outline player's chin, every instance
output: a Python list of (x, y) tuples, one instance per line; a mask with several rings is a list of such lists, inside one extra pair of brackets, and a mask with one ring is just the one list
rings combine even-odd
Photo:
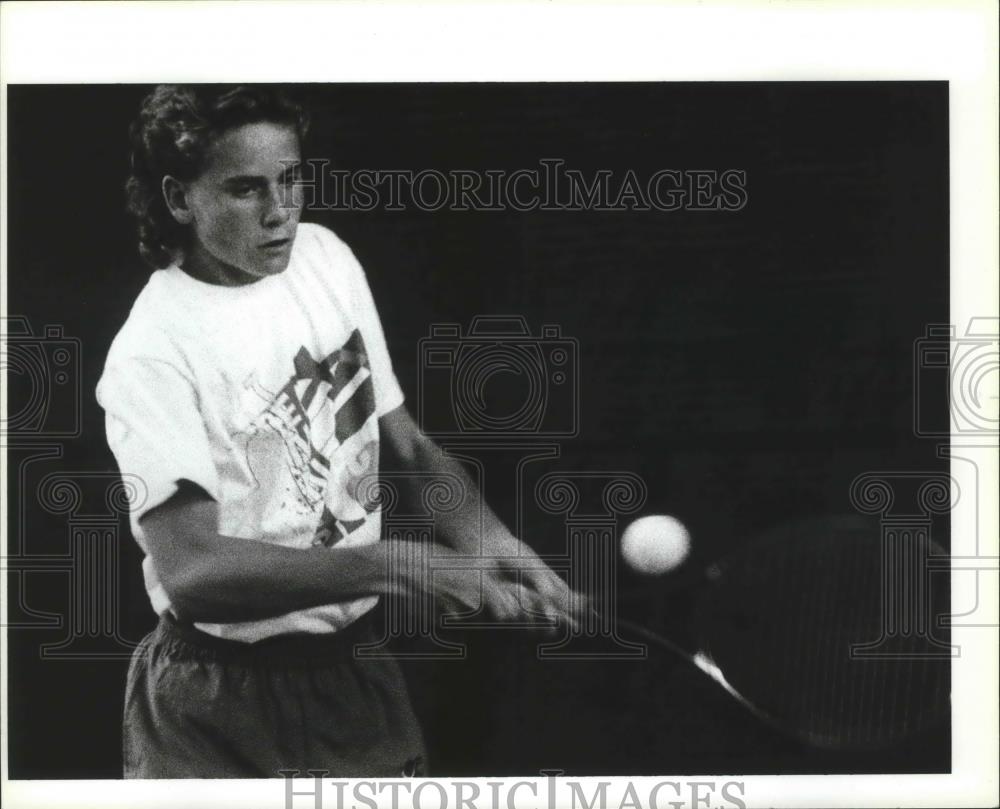
[(265, 253), (264, 255), (257, 257), (253, 263), (254, 269), (254, 274), (263, 277), (279, 274), (286, 270), (290, 262), (290, 251), (283, 252)]

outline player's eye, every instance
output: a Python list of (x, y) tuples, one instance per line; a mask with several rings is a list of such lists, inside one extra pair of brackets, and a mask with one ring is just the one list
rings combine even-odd
[(257, 188), (255, 185), (249, 184), (239, 184), (231, 188), (233, 195), (240, 198), (247, 198), (252, 196), (256, 192)]

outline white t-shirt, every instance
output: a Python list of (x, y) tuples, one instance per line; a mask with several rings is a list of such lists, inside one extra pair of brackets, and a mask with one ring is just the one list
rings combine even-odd
[[(171, 607), (148, 552), (138, 518), (176, 493), (180, 479), (196, 483), (219, 503), (219, 534), (298, 548), (375, 543), (380, 538), (381, 515), (374, 503), (379, 451), (378, 418), (402, 404), (403, 394), (394, 375), (377, 312), (363, 270), (348, 247), (330, 231), (318, 225), (300, 224), (286, 271), (244, 286), (219, 286), (196, 280), (175, 266), (152, 273), (110, 349), (96, 395), (106, 414), (107, 439), (123, 475), (135, 476), (145, 485), (131, 501), (131, 529), (146, 554), (143, 565), (146, 589), (157, 614)], [(299, 611), (255, 622), (195, 625), (216, 636), (250, 642), (288, 632), (330, 632), (342, 628), (376, 605), (377, 596)]]

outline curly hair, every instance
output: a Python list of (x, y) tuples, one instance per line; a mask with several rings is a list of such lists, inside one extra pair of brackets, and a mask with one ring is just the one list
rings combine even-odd
[(127, 209), (136, 219), (140, 254), (154, 268), (163, 268), (181, 258), (188, 236), (188, 228), (176, 222), (168, 209), (162, 193), (162, 180), (167, 174), (182, 180), (195, 179), (201, 170), (208, 146), (223, 132), (237, 126), (264, 121), (295, 126), (301, 143), (307, 133), (309, 121), (307, 112), (278, 87), (263, 85), (159, 85), (143, 100), (138, 116), (130, 128), (131, 153), (129, 177), (126, 184)]

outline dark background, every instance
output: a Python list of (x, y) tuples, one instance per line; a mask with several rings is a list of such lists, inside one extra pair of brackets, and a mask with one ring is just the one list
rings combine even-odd
[[(555, 157), (580, 170), (735, 169), (746, 170), (748, 205), (738, 212), (388, 212), (308, 211), (304, 219), (329, 225), (352, 247), (368, 273), (400, 382), (415, 410), (419, 341), (437, 321), (467, 324), (477, 314), (520, 314), (536, 332), (550, 322), (580, 343), (581, 425), (544, 470), (632, 471), (650, 488), (644, 511), (676, 514), (692, 530), (696, 565), (743, 544), (756, 532), (791, 518), (851, 510), (848, 489), (856, 475), (874, 470), (944, 471), (933, 441), (914, 437), (914, 343), (931, 323), (948, 322), (948, 85), (939, 83), (815, 83), (352, 85), (299, 87), (315, 114), (311, 153), (344, 168), (516, 169)], [(691, 668), (654, 649), (646, 661), (573, 663), (536, 660), (534, 638), (515, 631), (448, 631), (470, 645), (467, 661), (405, 664), (431, 746), (435, 775), (533, 774), (546, 767), (584, 774), (948, 771), (951, 745), (946, 727), (894, 751), (848, 755), (808, 749), (761, 726)], [(50, 323), (80, 341), (81, 435), (58, 443), (62, 455), (19, 468), (10, 449), (10, 535), (31, 558), (67, 554), (67, 519), (41, 509), (30, 486), (49, 471), (115, 473), (93, 391), (109, 344), (147, 278), (123, 207), (128, 125), (148, 87), (13, 86), (8, 89), (8, 313), (26, 317), (37, 334)], [(124, 660), (42, 660), (38, 650), (66, 635), (66, 629), (36, 627), (9, 631), (10, 774), (16, 778), (118, 777)], [(155, 623), (141, 584), (138, 552), (120, 523), (120, 635), (134, 643)], [(67, 614), (67, 575), (50, 569), (10, 576), (13, 616)], [(623, 613), (662, 629), (669, 609), (658, 584), (621, 572)], [(529, 527), (524, 537), (542, 552), (557, 553), (564, 539)], [(496, 511), (512, 520), (513, 494), (500, 485), (487, 492)]]

